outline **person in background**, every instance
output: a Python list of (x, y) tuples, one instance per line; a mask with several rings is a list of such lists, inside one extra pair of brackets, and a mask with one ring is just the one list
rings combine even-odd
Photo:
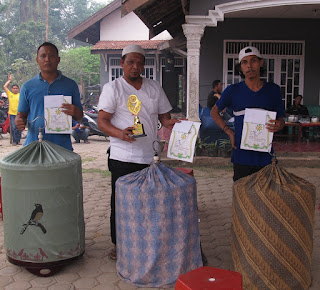
[[(148, 167), (153, 160), (154, 154), (153, 147), (153, 143), (157, 138), (157, 130), (158, 118), (164, 127), (171, 129), (175, 123), (180, 121), (171, 118), (170, 112), (172, 108), (169, 101), (160, 85), (157, 81), (141, 77), (144, 69), (145, 57), (145, 52), (139, 45), (128, 45), (123, 49), (120, 63), (123, 70), (123, 77), (120, 77), (104, 85), (99, 101), (98, 108), (98, 128), (110, 137), (110, 144), (108, 162), (108, 167), (111, 173), (111, 183), (112, 187), (111, 200), (111, 212), (110, 223), (112, 243), (116, 246), (115, 204), (115, 186), (116, 180), (120, 177)], [(141, 109), (138, 114), (140, 121), (144, 126), (145, 133), (144, 137), (134, 138), (133, 133), (134, 116), (129, 109), (135, 100)], [(117, 259), (115, 246), (109, 254), (110, 259), (115, 260)]]
[[(244, 48), (239, 52), (240, 74), (244, 79), (244, 81), (228, 86), (223, 92), (221, 97), (216, 103), (211, 111), (211, 115), (216, 124), (227, 133), (231, 141), (233, 149), (231, 162), (233, 163), (234, 174), (233, 179), (235, 181), (241, 178), (257, 172), (265, 166), (271, 163), (272, 156), (267, 152), (261, 152), (257, 151), (240, 149), (241, 138), (242, 134), (244, 115), (245, 108), (259, 108), (277, 112), (276, 120), (270, 120), (266, 125), (266, 129), (271, 132), (276, 132), (280, 130), (284, 127), (284, 111), (281, 94), (280, 87), (274, 83), (264, 82), (260, 77), (261, 72), (264, 62), (258, 49), (254, 47), (249, 46)], [(235, 131), (230, 129), (219, 113), (229, 106), (234, 111), (235, 119), (234, 125)]]
[(220, 99), (222, 90), (222, 82), (219, 80), (214, 80), (212, 84), (212, 90), (209, 94), (207, 98), (207, 107), (211, 110), (213, 106), (214, 106), (218, 99)]
[[(212, 88), (213, 88), (212, 92), (209, 93), (207, 101), (207, 107), (211, 110), (212, 108), (219, 99), (220, 99), (222, 91), (222, 84), (220, 80), (214, 80), (212, 84)], [(225, 108), (224, 110), (220, 112), (220, 115), (226, 122), (230, 120), (233, 116), (232, 112), (228, 109), (230, 108)]]
[(302, 99), (303, 99), (302, 95), (297, 95), (294, 99), (294, 104), (287, 108), (286, 112), (285, 112), (287, 116), (292, 115), (299, 115), (303, 117), (308, 117), (309, 115), (309, 113), (307, 107), (301, 104)]
[(83, 140), (85, 144), (91, 143), (88, 141), (88, 137), (90, 133), (90, 130), (88, 125), (87, 127), (88, 122), (86, 118), (84, 117), (81, 122), (79, 122), (75, 120), (72, 121), (72, 136), (74, 137), (75, 141), (75, 143), (80, 143), (80, 140)]
[(17, 113), (19, 101), (20, 93), (20, 88), (17, 84), (13, 84), (10, 91), (9, 87), (9, 83), (10, 84), (12, 80), (12, 76), (9, 72), (7, 82), (5, 83), (3, 87), (7, 95), (9, 103), (9, 110), (8, 112), (10, 120), (10, 133), (12, 137), (12, 146), (21, 145), (20, 141), (21, 139), (21, 132), (17, 127), (15, 124), (15, 120)]
[[(301, 104), (302, 99), (303, 99), (302, 95), (298, 95), (294, 98), (294, 102), (293, 105), (289, 106), (285, 112), (286, 114), (286, 116), (294, 115), (298, 116), (298, 120), (300, 120), (303, 118), (308, 118), (309, 116), (309, 112), (307, 107)], [(302, 130), (302, 139), (305, 140), (309, 138), (309, 128), (303, 127)]]
[(71, 116), (75, 120), (81, 120), (83, 116), (83, 111), (78, 86), (76, 82), (65, 76), (58, 69), (58, 65), (60, 61), (59, 53), (57, 47), (53, 44), (49, 42), (45, 42), (38, 47), (36, 60), (40, 68), (40, 72), (38, 75), (24, 83), (21, 89), (19, 105), (18, 110), (18, 114), (15, 121), (17, 127), (20, 131), (24, 130), (28, 120), (28, 131), (26, 141), (24, 142), (24, 146), (34, 141), (38, 140), (39, 128), (42, 128), (43, 132), (43, 140), (47, 140), (52, 142), (69, 150), (73, 150), (71, 142), (70, 134), (44, 134), (45, 120), (42, 118), (35, 120), (37, 117), (44, 117), (44, 96), (49, 95), (57, 95), (72, 96), (72, 104), (62, 103), (62, 112)]

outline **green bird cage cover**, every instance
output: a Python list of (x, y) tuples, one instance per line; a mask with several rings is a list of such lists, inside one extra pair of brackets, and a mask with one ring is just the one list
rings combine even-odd
[(45, 263), (66, 260), (81, 255), (84, 251), (85, 232), (83, 206), (83, 195), (81, 159), (79, 155), (71, 151), (47, 141), (35, 141), (5, 157), (0, 162), (3, 206), (5, 250), (8, 258), (17, 262)]
[(234, 189), (232, 207), (232, 254), (235, 270), (242, 274), (244, 289), (308, 289), (312, 283), (311, 270), (312, 254), (316, 189), (314, 185), (278, 166), (275, 161), (256, 173), (240, 179), (234, 183)]

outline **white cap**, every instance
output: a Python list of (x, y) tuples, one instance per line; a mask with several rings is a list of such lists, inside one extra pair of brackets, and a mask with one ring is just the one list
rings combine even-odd
[(143, 55), (144, 56), (145, 56), (145, 52), (142, 47), (138, 45), (133, 44), (131, 45), (127, 45), (122, 51), (122, 56), (123, 56), (129, 53), (139, 53)]
[(256, 47), (250, 46), (248, 46), (244, 48), (239, 52), (239, 61), (240, 63), (242, 59), (247, 56), (254, 55), (260, 58), (262, 58), (260, 53), (258, 49)]

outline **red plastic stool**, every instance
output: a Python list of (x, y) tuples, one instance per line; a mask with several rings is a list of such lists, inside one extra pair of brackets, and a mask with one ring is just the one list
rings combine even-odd
[(193, 169), (189, 168), (186, 168), (178, 167), (175, 169), (177, 169), (182, 172), (183, 172), (192, 176), (194, 176)]
[(240, 273), (217, 268), (209, 267), (201, 267), (199, 268), (179, 276), (175, 286), (175, 290), (185, 290), (189, 289), (195, 290), (199, 289), (200, 290), (213, 289), (217, 290), (222, 289), (242, 289), (242, 276)]

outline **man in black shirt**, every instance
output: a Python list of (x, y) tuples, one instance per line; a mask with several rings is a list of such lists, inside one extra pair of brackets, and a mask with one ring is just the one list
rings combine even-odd
[(215, 105), (216, 101), (220, 98), (222, 90), (222, 84), (220, 80), (214, 80), (212, 84), (212, 90), (209, 94), (207, 100), (207, 107), (211, 110), (214, 105)]
[(301, 96), (303, 95), (297, 95), (294, 99), (294, 104), (287, 108), (286, 112), (285, 112), (287, 116), (290, 115), (300, 115), (304, 117), (307, 116), (309, 116), (309, 113), (307, 107), (302, 105), (301, 102), (303, 97)]

